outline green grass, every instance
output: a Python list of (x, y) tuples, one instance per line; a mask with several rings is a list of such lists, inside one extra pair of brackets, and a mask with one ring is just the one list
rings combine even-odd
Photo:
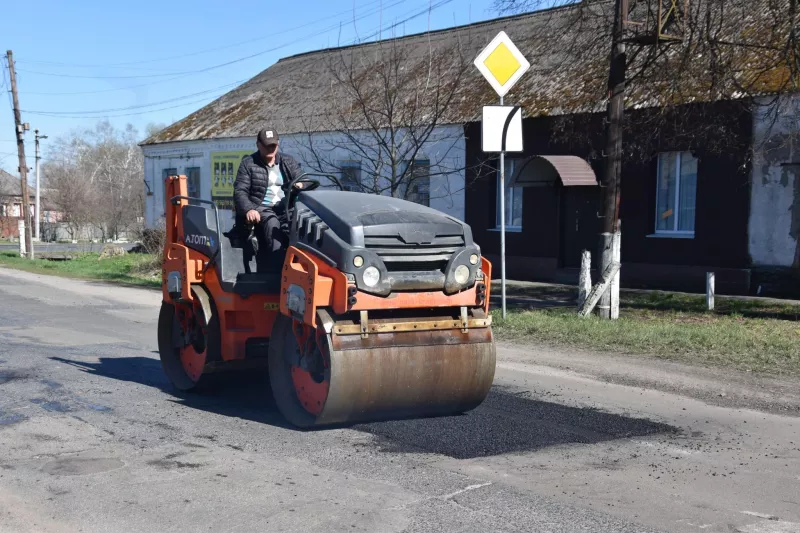
[(595, 317), (580, 318), (573, 308), (561, 307), (533, 310), (511, 309), (504, 322), (496, 308), (493, 312), (496, 335), (501, 339), (542, 343), (611, 352), (647, 355), (709, 365), (732, 367), (741, 370), (800, 375), (800, 306), (777, 304), (771, 302), (722, 300), (714, 313), (705, 311), (705, 302), (703, 297), (658, 292), (629, 294), (621, 299), (621, 319), (614, 321), (601, 320)]
[(150, 287), (160, 287), (161, 282), (159, 266), (153, 262), (157, 260), (153, 256), (145, 254), (132, 254), (100, 260), (97, 253), (76, 254), (72, 260), (64, 261), (52, 261), (43, 259), (27, 260), (12, 252), (0, 252), (0, 265), (30, 272), (82, 279), (87, 279)]

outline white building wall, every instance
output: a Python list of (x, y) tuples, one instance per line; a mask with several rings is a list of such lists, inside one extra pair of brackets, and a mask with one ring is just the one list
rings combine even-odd
[[(187, 168), (200, 167), (200, 196), (210, 200), (212, 174), (211, 153), (256, 150), (254, 137), (217, 140), (189, 141), (169, 143), (143, 147), (145, 162), (145, 180), (152, 194), (147, 196), (146, 207), (146, 226), (150, 228), (163, 224), (165, 207), (163, 173), (164, 169), (175, 168), (179, 174), (185, 174)], [(432, 133), (418, 158), (426, 158), (431, 161), (430, 206), (462, 220), (465, 216), (465, 140), (462, 126), (440, 126)], [(346, 144), (338, 133), (323, 132), (314, 134), (314, 146), (326, 147), (326, 159), (332, 161), (358, 159), (345, 148)], [(307, 135), (281, 135), (281, 151), (297, 158), (305, 170), (312, 170), (309, 163), (312, 159)], [(226, 229), (232, 217), (226, 213), (222, 218)]]
[(769, 266), (792, 266), (798, 254), (798, 238), (800, 234), (800, 99), (794, 98), (781, 100), (778, 107), (761, 107), (754, 113), (752, 177), (751, 184), (751, 208), (749, 222), (749, 252), (754, 265)]

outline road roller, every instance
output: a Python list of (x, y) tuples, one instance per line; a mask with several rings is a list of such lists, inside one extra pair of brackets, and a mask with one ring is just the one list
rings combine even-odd
[(288, 238), (284, 249), (265, 258), (245, 226), (222, 233), (218, 206), (212, 201), (188, 197), (186, 176), (171, 176), (166, 179), (166, 235), (162, 273), (163, 300), (158, 322), (158, 342), (162, 368), (173, 385), (182, 392), (206, 388), (215, 373), (226, 369), (268, 367), (270, 387), (279, 412), (294, 426), (305, 428), (360, 422), (461, 414), (475, 408), (485, 399), (493, 382), (496, 356), (489, 312), (491, 265), (482, 255), (467, 224), (437, 210), (398, 198), (321, 188), (315, 174), (304, 174), (286, 185), (284, 200), (288, 215)]

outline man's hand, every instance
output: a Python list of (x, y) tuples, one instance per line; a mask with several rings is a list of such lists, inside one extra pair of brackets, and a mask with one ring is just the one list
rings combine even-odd
[(258, 211), (256, 210), (251, 210), (246, 213), (246, 221), (252, 224), (257, 224), (260, 220), (260, 215)]
[(302, 182), (298, 182), (293, 186), (297, 189), (303, 189), (305, 184)]

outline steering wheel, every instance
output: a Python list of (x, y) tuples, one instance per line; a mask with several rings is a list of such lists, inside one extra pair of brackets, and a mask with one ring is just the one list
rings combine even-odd
[(320, 181), (316, 180), (302, 176), (292, 182), (291, 186), (294, 187), (298, 184), (303, 184), (303, 188), (299, 188), (298, 192), (312, 191), (320, 186)]
[[(336, 179), (334, 175), (319, 173), (303, 173), (291, 181), (285, 189), (286, 193), (284, 197), (285, 210), (287, 215), (287, 219), (291, 225), (291, 219), (289, 218), (290, 208), (292, 205), (293, 196), (300, 192), (308, 192), (317, 189), (320, 185), (320, 181), (312, 179), (309, 179), (309, 176), (315, 176), (326, 177), (335, 181)], [(294, 186), (299, 183), (303, 183), (303, 188), (299, 189)]]

